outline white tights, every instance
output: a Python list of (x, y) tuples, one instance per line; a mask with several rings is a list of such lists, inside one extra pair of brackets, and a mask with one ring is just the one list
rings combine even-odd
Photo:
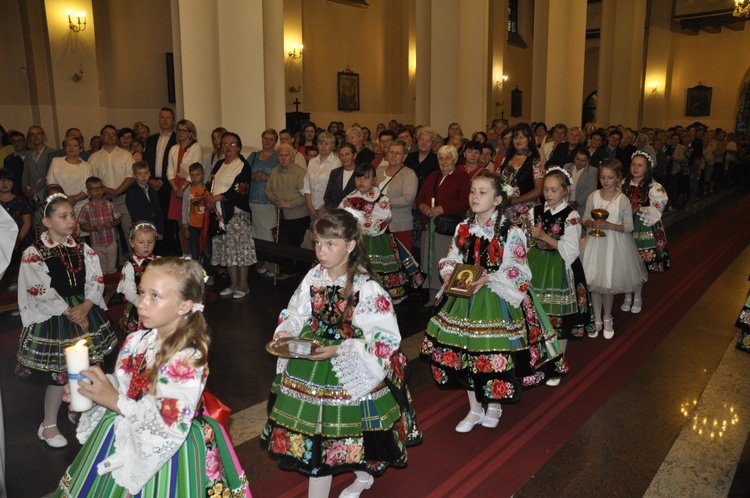
[(602, 307), (604, 312), (604, 317), (611, 318), (612, 314), (613, 300), (614, 296), (610, 294), (603, 294), (592, 292), (591, 295), (594, 312), (595, 322), (602, 323)]

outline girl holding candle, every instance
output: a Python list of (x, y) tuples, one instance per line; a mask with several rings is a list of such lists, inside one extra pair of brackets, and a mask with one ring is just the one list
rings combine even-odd
[(201, 402), (208, 374), (207, 356), (210, 340), (201, 302), (204, 290), (203, 270), (198, 262), (176, 258), (162, 258), (151, 262), (140, 280), (138, 311), (145, 329), (128, 335), (120, 352), (113, 375), (105, 375), (98, 366), (81, 372), (92, 384), (79, 383), (79, 393), (96, 403), (92, 409), (82, 414), (78, 427), (78, 438), (83, 447), (61, 480), (55, 496), (95, 496), (122, 497), (133, 496), (186, 497), (212, 496), (250, 496), (247, 481), (222, 426), (204, 410)]
[(130, 233), (129, 242), (133, 250), (133, 254), (123, 267), (121, 271), (121, 278), (116, 291), (122, 294), (127, 303), (120, 325), (123, 331), (130, 333), (141, 328), (137, 308), (139, 300), (138, 287), (141, 277), (148, 264), (157, 258), (153, 253), (157, 237), (157, 229), (152, 223), (140, 221), (134, 224)]
[(103, 297), (104, 285), (98, 256), (88, 245), (78, 243), (71, 237), (76, 225), (72, 204), (64, 194), (53, 194), (46, 199), (42, 221), (47, 230), (41, 234), (39, 239), (24, 251), (18, 277), (18, 304), (23, 326), (19, 344), (16, 373), (21, 378), (48, 382), (44, 405), (44, 418), (38, 430), (38, 437), (52, 447), (59, 448), (67, 445), (67, 441), (57, 428), (57, 415), (63, 399), (63, 386), (67, 381), (64, 348), (84, 339), (88, 346), (90, 364), (99, 364), (115, 347), (118, 339), (110, 328)]

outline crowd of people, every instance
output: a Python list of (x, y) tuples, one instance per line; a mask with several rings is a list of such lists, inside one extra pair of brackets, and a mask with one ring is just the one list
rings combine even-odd
[[(292, 339), (312, 344), (309, 354), (280, 358), (261, 440), (283, 468), (309, 475), (310, 496), (329, 496), (332, 474), (354, 470), (356, 478), (341, 496), (357, 497), (390, 466), (405, 466), (407, 447), (422, 440), (404, 374), (407, 367), (394, 307), (414, 293), (435, 311), (426, 329), (421, 351), (438, 385), (467, 390), (470, 411), (455, 429), (459, 432), (498, 427), (503, 404), (518, 402), (524, 389), (541, 384), (556, 387), (570, 369), (564, 356), (570, 338), (614, 338), (613, 297), (623, 293), (621, 312), (639, 313), (645, 307), (642, 290), (650, 275), (669, 270), (669, 251), (661, 215), (672, 209), (690, 209), (698, 198), (724, 186), (750, 184), (750, 132), (742, 138), (698, 123), (662, 130), (555, 126), (549, 134), (545, 123), (509, 125), (502, 119), (465, 139), (459, 123), (452, 123), (445, 138), (429, 127), (402, 125), (393, 120), (375, 130), (332, 121), (326, 131), (309, 122), (298, 131), (265, 129), (257, 151), (245, 155), (240, 135), (219, 127), (212, 132), (212, 152), (204, 154), (195, 125), (166, 108), (159, 112), (159, 132), (152, 135), (142, 122), (121, 130), (107, 123), (86, 152), (80, 129), (69, 128), (58, 151), (46, 145), (45, 131), (35, 124), (25, 133), (1, 129), (0, 202), (18, 224), (14, 258), (19, 310), (23, 326), (18, 350), (18, 377), (48, 383), (38, 437), (54, 448), (68, 445), (57, 427), (59, 407), (71, 397), (63, 349), (84, 338), (92, 366), (76, 376), (90, 380), (79, 391), (95, 402), (94, 409), (72, 417), (84, 447), (61, 481), (59, 494), (164, 491), (158, 482), (181, 468), (205, 488), (249, 496), (247, 481), (221, 425), (205, 409), (206, 356), (211, 339), (202, 313), (204, 288), (223, 270), (230, 283), (217, 294), (240, 301), (250, 294), (249, 268), (265, 277), (290, 278), (294, 271), (257, 258), (254, 239), (313, 249), (318, 262), (304, 277), (282, 313), (272, 341), (278, 347)], [(118, 343), (103, 300), (104, 275), (121, 272), (118, 290), (126, 304), (120, 327), (127, 335), (111, 377), (99, 368)], [(191, 497), (186, 480), (165, 491)]]

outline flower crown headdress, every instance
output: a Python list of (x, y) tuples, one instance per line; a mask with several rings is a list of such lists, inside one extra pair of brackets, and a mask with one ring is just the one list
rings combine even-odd
[(554, 171), (559, 171), (563, 173), (567, 178), (568, 179), (571, 186), (574, 184), (572, 177), (569, 172), (559, 166), (552, 166), (554, 167), (550, 167), (547, 171), (547, 173)]
[(157, 228), (156, 227), (153, 223), (147, 222), (142, 222), (133, 226), (130, 232), (131, 236), (141, 229), (149, 229), (155, 231), (153, 232), (158, 232)]
[(62, 193), (57, 193), (49, 195), (46, 199), (46, 203), (44, 208), (43, 213), (46, 213), (49, 206), (55, 199), (62, 198), (67, 199), (67, 195)]
[(631, 156), (631, 160), (635, 157), (639, 155), (642, 156), (647, 159), (648, 162), (652, 170), (655, 167), (653, 159), (650, 154), (644, 151), (640, 150), (636, 150)]

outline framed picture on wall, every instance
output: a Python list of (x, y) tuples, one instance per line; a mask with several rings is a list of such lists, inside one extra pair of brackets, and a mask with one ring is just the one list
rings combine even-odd
[(710, 114), (712, 91), (712, 87), (708, 87), (703, 85), (699, 85), (687, 89), (686, 116), (709, 116)]
[(522, 116), (522, 92), (517, 86), (511, 93), (511, 117), (518, 117)]
[(359, 74), (349, 71), (344, 71), (342, 72), (338, 72), (338, 110), (343, 111), (360, 111), (359, 83)]

